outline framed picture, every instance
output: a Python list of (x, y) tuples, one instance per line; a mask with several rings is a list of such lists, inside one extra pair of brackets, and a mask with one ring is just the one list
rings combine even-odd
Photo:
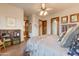
[(13, 26), (11, 27), (15, 26), (16, 19), (11, 17), (7, 17), (7, 26)]
[(67, 23), (68, 21), (68, 16), (65, 16), (61, 17), (61, 23)]
[(78, 22), (79, 16), (78, 17), (79, 14), (73, 14), (71, 15), (70, 16), (70, 22)]

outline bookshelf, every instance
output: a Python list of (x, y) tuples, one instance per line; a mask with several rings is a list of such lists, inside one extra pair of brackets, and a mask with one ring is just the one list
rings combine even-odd
[(5, 46), (9, 46), (13, 45), (18, 44), (21, 42), (21, 38), (20, 34), (21, 36), (20, 30), (13, 30), (9, 29), (11, 30), (0, 30), (0, 38), (3, 42), (4, 40)]

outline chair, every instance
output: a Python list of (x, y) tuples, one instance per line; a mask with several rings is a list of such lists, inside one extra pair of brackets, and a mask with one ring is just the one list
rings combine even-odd
[(0, 39), (0, 52), (2, 48), (6, 49), (5, 46), (4, 41), (3, 43)]

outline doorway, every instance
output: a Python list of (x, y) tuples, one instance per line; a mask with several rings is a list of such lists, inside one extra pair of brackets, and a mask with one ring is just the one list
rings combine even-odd
[(45, 20), (39, 20), (39, 35), (43, 35), (47, 34), (47, 21)]
[(59, 35), (59, 17), (54, 17), (56, 18), (52, 18), (51, 21), (51, 34), (54, 34)]

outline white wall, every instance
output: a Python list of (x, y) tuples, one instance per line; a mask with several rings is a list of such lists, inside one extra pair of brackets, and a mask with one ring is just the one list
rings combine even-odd
[[(23, 27), (24, 23), (23, 21), (24, 17), (24, 13), (23, 9), (15, 7), (16, 6), (12, 6), (8, 4), (0, 4), (0, 29), (20, 29), (21, 31), (21, 41), (25, 40), (23, 39), (23, 35), (24, 27), (23, 29), (24, 25)], [(16, 26), (7, 26), (7, 18), (12, 18), (16, 19), (14, 25)]]

